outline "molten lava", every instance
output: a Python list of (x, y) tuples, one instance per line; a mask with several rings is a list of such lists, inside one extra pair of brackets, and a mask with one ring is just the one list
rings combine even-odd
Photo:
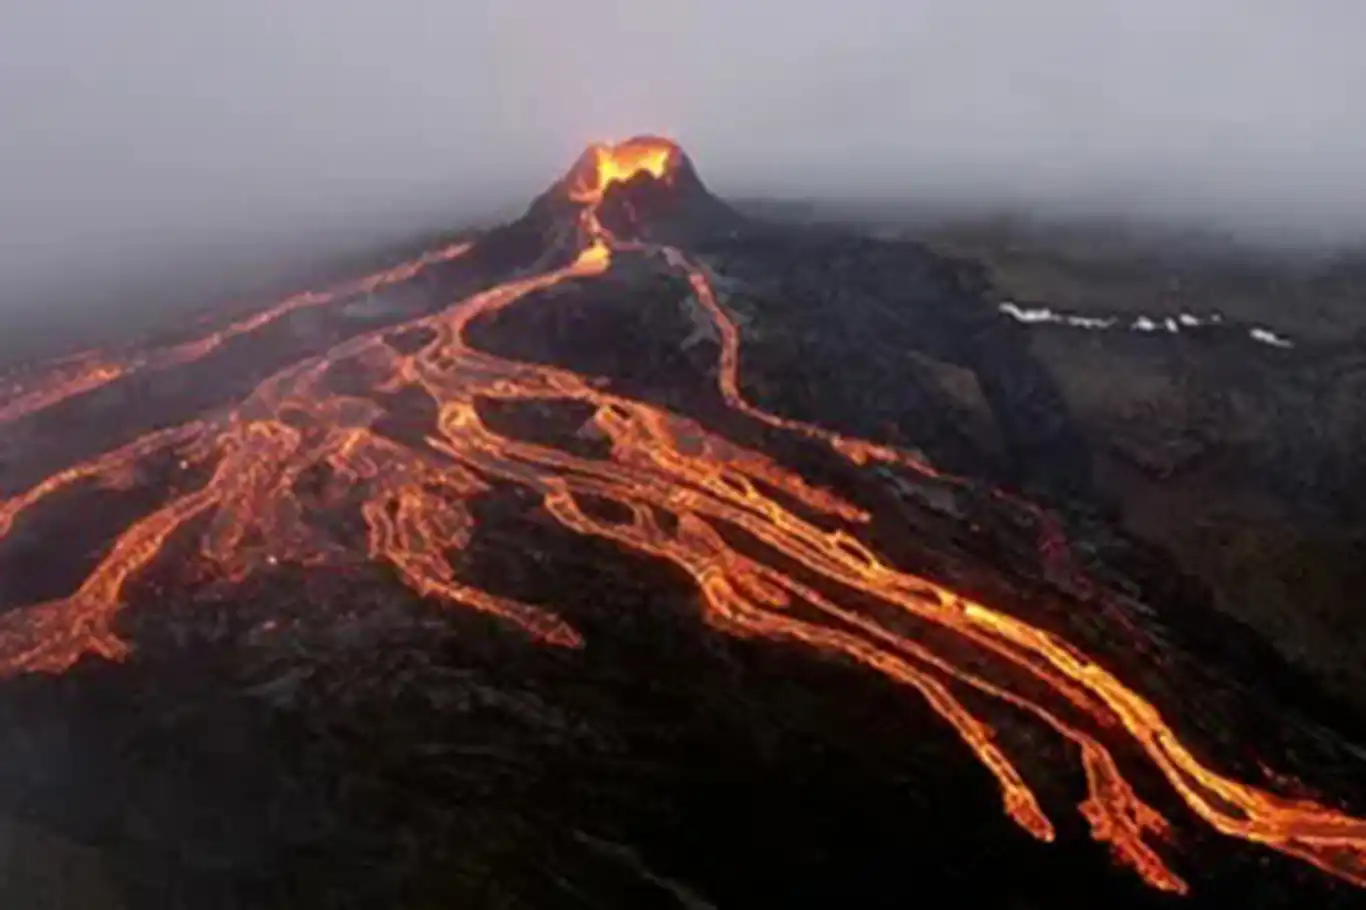
[(97, 352), (87, 352), (64, 359), (34, 378), (12, 378), (0, 384), (0, 426), (136, 373), (183, 365), (201, 359), (233, 338), (246, 335), (298, 310), (321, 306), (359, 295), (371, 293), (411, 279), (430, 266), (460, 258), (470, 249), (471, 243), (451, 244), (423, 254), (417, 258), (322, 291), (305, 291), (283, 299), (268, 308), (193, 340), (145, 351), (129, 358), (107, 358)]
[[(591, 149), (592, 174), (574, 174), (571, 197), (582, 206), (583, 246), (571, 265), (504, 282), (407, 324), (431, 338), (416, 352), (394, 347), (391, 328), (360, 336), (272, 375), (232, 409), (153, 433), (53, 475), (0, 502), (0, 542), (20, 517), (77, 484), (124, 485), (148, 459), (175, 456), (188, 478), (162, 505), (131, 522), (72, 595), (0, 614), (0, 670), (7, 673), (63, 670), (88, 653), (118, 659), (128, 651), (113, 628), (129, 579), (152, 564), (172, 536), (203, 526), (197, 552), (205, 567), (230, 580), (285, 560), (317, 566), (347, 556), (341, 546), (308, 521), (295, 482), (320, 466), (339, 502), (355, 502), (368, 532), (368, 557), (389, 564), (413, 591), (504, 618), (547, 644), (576, 647), (581, 634), (548, 608), (500, 597), (461, 580), (458, 556), (475, 531), (470, 501), (497, 481), (516, 484), (538, 496), (545, 512), (566, 527), (671, 562), (693, 577), (707, 621), (737, 635), (798, 643), (856, 661), (920, 693), (999, 783), (1004, 811), (1034, 838), (1051, 840), (1054, 825), (990, 726), (959, 697), (967, 689), (1022, 710), (1074, 748), (1089, 790), (1079, 809), (1095, 836), (1152, 886), (1177, 892), (1187, 887), (1157, 849), (1169, 823), (1127, 782), (1113, 750), (1119, 740), (1144, 756), (1193, 812), (1218, 831), (1295, 856), (1347, 881), (1366, 887), (1366, 822), (1333, 808), (1239, 782), (1202, 763), (1147, 700), (1064, 638), (893, 565), (859, 536), (868, 514), (773, 462), (667, 410), (609, 392), (571, 371), (497, 357), (470, 346), (465, 333), (472, 321), (562, 283), (602, 274), (621, 245), (596, 219), (608, 187), (643, 173), (666, 181), (679, 150), (659, 139)], [(766, 412), (741, 397), (739, 374), (740, 335), (703, 270), (677, 248), (632, 245), (686, 275), (721, 339), (718, 386), (731, 408), (767, 424), (819, 440), (857, 465), (877, 460), (928, 470), (907, 454)], [(113, 365), (96, 357), (63, 364), (51, 382), (18, 389), (0, 415), (10, 420), (133, 371), (183, 363), (293, 307), (325, 302), (338, 294), (288, 299), (262, 315), (188, 343)], [(604, 461), (501, 435), (481, 420), (479, 400), (576, 401), (589, 407), (592, 426), (612, 444)], [(325, 374), (341, 364), (363, 364), (384, 394), (405, 390), (426, 396), (437, 410), (436, 430), (423, 445), (406, 445), (376, 431), (377, 403), (329, 389)], [(899, 613), (933, 624), (973, 655), (965, 662), (897, 630), (887, 619)], [(739, 529), (781, 557), (770, 564), (735, 549), (724, 530)], [(376, 287), (464, 251), (451, 248), (362, 282)], [(630, 520), (609, 521), (583, 506), (590, 499), (613, 501)], [(785, 502), (824, 516), (820, 526)], [(1001, 684), (1001, 677), (1028, 680), (1019, 690)]]
[(623, 245), (599, 219), (598, 214), (612, 186), (628, 184), (639, 177), (669, 183), (682, 153), (675, 143), (658, 137), (637, 137), (612, 145), (598, 143), (590, 146), (566, 179), (566, 195), (571, 202), (580, 206), (579, 223), (582, 249), (579, 255), (579, 267), (604, 269), (610, 266), (612, 248)]
[(569, 196), (573, 201), (592, 207), (601, 203), (609, 187), (617, 183), (626, 183), (641, 174), (646, 174), (657, 180), (667, 180), (681, 153), (676, 144), (668, 140), (655, 137), (637, 137), (614, 145), (596, 144), (591, 147), (570, 177)]

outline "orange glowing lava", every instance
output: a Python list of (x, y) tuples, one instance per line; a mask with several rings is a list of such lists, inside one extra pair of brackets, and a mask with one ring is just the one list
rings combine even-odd
[(265, 309), (194, 340), (145, 351), (126, 359), (107, 359), (95, 352), (87, 352), (61, 361), (37, 376), (0, 381), (0, 426), (136, 373), (183, 365), (203, 358), (233, 338), (251, 333), (295, 311), (325, 305), (362, 294), (368, 294), (411, 279), (430, 266), (456, 259), (469, 250), (471, 243), (460, 242), (438, 248), (406, 262), (321, 291), (305, 291), (286, 298)]
[[(469, 501), (496, 481), (515, 483), (539, 496), (544, 511), (566, 527), (672, 563), (692, 577), (707, 621), (736, 635), (792, 642), (858, 662), (918, 692), (957, 733), (999, 785), (1003, 809), (1026, 833), (1046, 841), (1055, 835), (1048, 813), (988, 722), (959, 697), (966, 689), (1018, 708), (1072, 746), (1089, 790), (1079, 809), (1095, 837), (1153, 887), (1180, 892), (1188, 887), (1163, 854), (1168, 821), (1140, 797), (1125, 777), (1114, 747), (1145, 758), (1195, 814), (1220, 832), (1299, 858), (1359, 886), (1366, 886), (1366, 822), (1328, 806), (1243, 784), (1202, 763), (1149, 702), (1062, 637), (898, 567), (873, 550), (860, 533), (869, 515), (756, 451), (748, 450), (673, 412), (609, 392), (569, 370), (505, 359), (473, 348), (465, 338), (471, 321), (567, 281), (589, 279), (610, 268), (612, 250), (626, 246), (597, 225), (596, 209), (609, 185), (644, 171), (662, 180), (677, 150), (672, 144), (651, 142), (593, 149), (594, 175), (574, 184), (587, 227), (578, 259), (559, 269), (502, 283), (405, 325), (428, 330), (430, 341), (413, 353), (397, 349), (385, 329), (355, 338), (270, 376), (233, 409), (152, 434), (58, 473), (0, 503), (0, 542), (23, 515), (75, 484), (125, 485), (144, 459), (169, 453), (205, 477), (128, 525), (72, 595), (0, 614), (0, 671), (61, 671), (87, 653), (119, 659), (128, 650), (113, 628), (128, 580), (154, 562), (169, 539), (203, 518), (198, 558), (226, 579), (284, 561), (321, 566), (345, 554), (307, 518), (295, 481), (319, 467), (339, 501), (355, 502), (368, 533), (368, 556), (391, 566), (413, 591), (504, 618), (545, 643), (573, 648), (581, 634), (549, 607), (499, 597), (462, 580), (458, 556), (475, 531)], [(721, 339), (719, 387), (732, 408), (768, 424), (820, 440), (856, 464), (879, 460), (929, 470), (908, 454), (767, 413), (743, 398), (738, 377), (740, 336), (705, 272), (679, 249), (631, 244), (687, 277)], [(488, 401), (577, 401), (591, 408), (590, 427), (611, 443), (609, 456), (596, 459), (502, 435), (482, 421), (476, 403)], [(436, 428), (422, 446), (401, 443), (373, 429), (382, 409), (375, 401), (329, 389), (326, 373), (338, 364), (363, 364), (383, 393), (409, 389), (436, 406)], [(898, 615), (934, 624), (974, 658), (958, 660), (895, 628)], [(723, 533), (739, 529), (782, 558), (771, 565), (736, 549)], [(582, 506), (589, 497), (620, 504), (630, 519), (610, 522)], [(91, 361), (92, 379), (65, 374), (66, 389), (106, 381), (105, 365)], [(222, 333), (176, 349), (200, 356)], [(165, 353), (148, 355), (148, 363), (185, 362)], [(820, 526), (783, 503), (823, 516)], [(1008, 687), (1002, 679), (1029, 680), (1030, 686)]]
[(614, 145), (596, 144), (590, 147), (582, 167), (577, 168), (570, 178), (569, 196), (572, 200), (591, 207), (600, 204), (611, 184), (628, 182), (639, 174), (645, 173), (658, 180), (666, 180), (679, 154), (678, 146), (670, 141), (654, 137), (638, 137)]

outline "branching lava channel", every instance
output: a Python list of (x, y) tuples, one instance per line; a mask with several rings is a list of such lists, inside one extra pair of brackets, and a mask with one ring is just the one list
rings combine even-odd
[[(999, 784), (1004, 811), (1034, 838), (1052, 839), (1053, 823), (989, 724), (953, 694), (966, 687), (1024, 710), (1075, 747), (1090, 791), (1079, 808), (1095, 837), (1152, 886), (1181, 893), (1188, 887), (1160, 851), (1169, 823), (1128, 784), (1103, 737), (1121, 730), (1200, 819), (1221, 832), (1298, 858), (1360, 886), (1366, 886), (1366, 822), (1312, 801), (1284, 797), (1224, 776), (1199, 762), (1152, 704), (1058, 636), (895, 567), (859, 539), (867, 515), (754, 451), (745, 450), (677, 414), (608, 392), (567, 370), (506, 360), (472, 348), (464, 336), (472, 320), (562, 282), (601, 275), (624, 245), (599, 223), (596, 211), (612, 184), (641, 175), (667, 181), (680, 152), (663, 139), (592, 148), (591, 165), (568, 189), (580, 210), (581, 251), (567, 267), (499, 284), (409, 324), (432, 338), (414, 353), (399, 353), (374, 331), (278, 372), (231, 410), (149, 435), (51, 476), (0, 503), (0, 538), (26, 512), (79, 483), (121, 484), (144, 459), (172, 452), (208, 479), (129, 524), (71, 596), (22, 606), (0, 616), (0, 670), (8, 674), (63, 670), (88, 653), (118, 660), (128, 651), (113, 629), (128, 580), (151, 564), (170, 537), (198, 518), (207, 518), (198, 556), (222, 576), (237, 579), (270, 562), (325, 564), (337, 554), (304, 520), (293, 482), (312, 468), (326, 465), (330, 482), (361, 493), (370, 557), (389, 564), (413, 591), (500, 617), (548, 644), (575, 648), (581, 635), (550, 609), (497, 596), (461, 581), (457, 555), (474, 531), (469, 501), (495, 481), (515, 483), (538, 494), (547, 512), (567, 528), (670, 561), (693, 577), (707, 621), (737, 635), (798, 643), (857, 662), (917, 691), (956, 732)], [(333, 300), (339, 292), (290, 298), (260, 315), (194, 341), (118, 363), (91, 356), (61, 365), (48, 381), (15, 387), (0, 408), (0, 422), (17, 419), (133, 371), (185, 363), (291, 309)], [(689, 279), (721, 338), (720, 389), (730, 406), (755, 418), (821, 440), (854, 463), (886, 460), (928, 470), (908, 454), (769, 414), (741, 397), (738, 333), (700, 268), (678, 248), (655, 250)], [(593, 409), (592, 425), (612, 443), (608, 461), (585, 459), (556, 448), (504, 437), (484, 425), (475, 406), (480, 398), (512, 401), (575, 400)], [(425, 447), (408, 447), (374, 431), (377, 406), (327, 389), (324, 373), (348, 360), (382, 371), (382, 391), (417, 390), (437, 408), (437, 428)], [(848, 605), (830, 591), (842, 591), (938, 625), (977, 651), (981, 659), (966, 667)], [(820, 590), (735, 550), (721, 534), (725, 526), (742, 530), (823, 581)], [(1050, 699), (1014, 693), (973, 670), (987, 660), (1034, 679)], [(453, 246), (364, 281), (375, 288), (465, 252)], [(607, 523), (581, 506), (587, 497), (618, 503), (634, 519)], [(764, 494), (770, 488), (831, 520), (823, 529)], [(797, 600), (813, 610), (784, 609)]]

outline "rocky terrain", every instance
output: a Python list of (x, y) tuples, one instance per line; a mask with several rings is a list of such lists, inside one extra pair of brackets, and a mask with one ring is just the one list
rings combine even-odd
[(1366, 487), (1360, 441), (1366, 438), (1366, 272), (1358, 255), (1276, 252), (1139, 234), (1042, 227), (1005, 229), (999, 224), (962, 223), (912, 232), (934, 248), (984, 264), (996, 299), (1044, 303), (1075, 313), (1164, 315), (1221, 313), (1230, 320), (1267, 326), (1294, 342), (1293, 348), (1246, 344), (1230, 334), (1189, 335), (1100, 333), (1057, 326), (1031, 327), (1030, 352), (1057, 385), (1089, 445), (1097, 491), (1131, 532), (1170, 553), (1181, 569), (1207, 586), (1220, 610), (1252, 626), (1299, 666), (1316, 675), (1359, 710), (1366, 709), (1366, 668), (1360, 598), (1366, 554)]
[[(1132, 535), (1169, 554), (1177, 568), (1207, 589), (1220, 612), (1254, 628), (1286, 657), (1360, 711), (1366, 708), (1366, 670), (1360, 597), (1366, 553), (1366, 465), (1359, 442), (1366, 437), (1366, 257), (1353, 250), (1270, 248), (1203, 232), (1101, 219), (1034, 219), (1019, 217), (918, 216), (911, 210), (753, 203), (746, 208), (789, 222), (832, 224), (886, 238), (920, 243), (939, 254), (977, 266), (990, 303), (1126, 325), (1145, 319), (1157, 329), (1137, 332), (1050, 323), (1026, 324), (1028, 359), (1047, 376), (1048, 394), (1060, 396), (1081, 446), (1077, 450), (1094, 485), (1085, 501), (1109, 514)], [(953, 422), (972, 429), (979, 453), (995, 445), (988, 403), (952, 360), (919, 361), (934, 374), (929, 384), (960, 407)], [(1161, 322), (1184, 315), (1193, 321), (1218, 315), (1225, 326), (1167, 332)], [(1248, 344), (1251, 327), (1265, 328), (1290, 345)]]
[[(707, 616), (700, 592), (681, 567), (566, 528), (513, 472), (470, 500), (469, 538), (460, 551), (461, 580), (504, 598), (549, 606), (584, 638), (582, 649), (547, 647), (501, 619), (411, 591), (363, 551), (320, 569), (283, 560), (228, 579), (198, 565), (189, 533), (126, 588), (116, 630), (133, 648), (122, 661), (90, 654), (60, 673), (22, 673), (0, 683), (0, 724), (6, 748), (0, 802), (37, 868), (67, 862), (101, 896), (54, 898), (51, 876), (11, 877), (15, 906), (182, 907), (710, 907), (975, 903), (1005, 907), (1356, 907), (1366, 891), (1280, 852), (1216, 833), (1173, 791), (1116, 724), (1100, 733), (1135, 789), (1174, 825), (1156, 849), (1191, 886), (1186, 899), (1161, 893), (1115, 859), (1075, 809), (1089, 786), (1074, 747), (1022, 709), (956, 685), (953, 693), (988, 722), (1058, 826), (1054, 843), (1032, 839), (1003, 813), (999, 785), (918, 692), (844, 655), (727, 631)], [(565, 369), (614, 394), (680, 415), (870, 510), (869, 542), (893, 562), (1064, 638), (1150, 700), (1204, 762), (1243, 781), (1362, 816), (1365, 749), (1349, 605), (1331, 595), (1353, 572), (1351, 529), (1364, 527), (1352, 498), (1355, 341), (1297, 341), (1290, 350), (1258, 343), (1234, 328), (1166, 335), (1021, 324), (999, 311), (1003, 299), (1063, 306), (1016, 290), (990, 259), (928, 238), (887, 240), (830, 227), (745, 219), (707, 195), (670, 196), (648, 180), (600, 211), (603, 225), (624, 238), (605, 275), (561, 281), (473, 319), (465, 338), (479, 353)], [(6, 498), (84, 456), (235, 402), (279, 369), (387, 324), (399, 326), (477, 292), (573, 260), (577, 211), (553, 187), (518, 221), (481, 235), (471, 252), (381, 293), (286, 315), (187, 366), (125, 378), (0, 427)], [(16, 528), (0, 545), (0, 603), (7, 612), (68, 591), (96, 564), (120, 524), (185, 481), (170, 458), (145, 463), (121, 490), (79, 490)], [(748, 418), (718, 391), (724, 339), (692, 282), (649, 249), (675, 243), (702, 269), (740, 334), (739, 389), (761, 410), (916, 454), (961, 482), (839, 457), (815, 438)], [(480, 402), (482, 427), (589, 459), (605, 457), (582, 402), (545, 397)], [(386, 438), (419, 441), (434, 431), (430, 401), (368, 386), (362, 363), (330, 381), (381, 403)], [(929, 624), (908, 627), (958, 667), (986, 672), (986, 657)], [(364, 538), (357, 519), (330, 507), (315, 519), (331, 541)], [(301, 474), (294, 488), (324, 503), (329, 479)], [(422, 350), (430, 329), (391, 335), (394, 350)], [(738, 554), (764, 553), (734, 530)], [(1030, 698), (1029, 678), (1000, 672)]]

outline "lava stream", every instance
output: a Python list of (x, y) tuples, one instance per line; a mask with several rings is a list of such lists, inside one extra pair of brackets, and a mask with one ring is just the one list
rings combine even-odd
[(53, 368), (35, 377), (13, 378), (0, 387), (0, 425), (14, 421), (139, 372), (170, 368), (199, 360), (232, 339), (255, 331), (294, 311), (320, 306), (410, 280), (430, 266), (456, 259), (468, 251), (473, 244), (461, 242), (447, 245), (400, 264), (321, 291), (306, 291), (284, 298), (270, 307), (196, 339), (143, 352), (127, 359), (103, 357), (97, 352), (88, 352), (64, 359)]
[[(1076, 748), (1089, 791), (1079, 808), (1096, 838), (1153, 887), (1180, 892), (1188, 886), (1158, 852), (1169, 823), (1126, 782), (1112, 749), (1117, 738), (1145, 756), (1193, 812), (1220, 832), (1295, 856), (1359, 886), (1366, 886), (1366, 822), (1310, 800), (1286, 798), (1222, 775), (1201, 763), (1151, 704), (1062, 638), (889, 564), (857, 536), (866, 515), (837, 496), (674, 413), (607, 392), (566, 369), (507, 360), (470, 347), (464, 333), (473, 320), (563, 282), (590, 279), (609, 269), (613, 250), (627, 247), (599, 222), (596, 211), (610, 185), (644, 172), (665, 180), (677, 149), (636, 144), (620, 151), (604, 146), (593, 152), (593, 171), (570, 188), (581, 209), (581, 251), (575, 261), (549, 272), (500, 284), (406, 325), (427, 330), (432, 339), (412, 354), (395, 350), (378, 330), (273, 375), (233, 410), (153, 434), (59, 473), (0, 504), (0, 540), (28, 513), (62, 490), (88, 483), (125, 487), (149, 458), (177, 457), (187, 474), (205, 479), (129, 524), (72, 595), (0, 614), (0, 671), (61, 671), (88, 653), (119, 659), (127, 649), (113, 628), (128, 580), (152, 563), (172, 536), (205, 518), (198, 556), (227, 579), (282, 560), (317, 564), (345, 556), (345, 548), (308, 521), (295, 482), (307, 472), (324, 468), (329, 493), (359, 503), (370, 558), (387, 563), (412, 590), (502, 617), (543, 642), (573, 647), (582, 641), (577, 631), (547, 608), (503, 598), (462, 581), (455, 559), (475, 532), (470, 500), (500, 480), (538, 493), (547, 513), (567, 528), (669, 561), (693, 577), (707, 621), (736, 635), (794, 642), (857, 662), (919, 692), (996, 779), (1007, 815), (1037, 839), (1052, 839), (1053, 823), (988, 723), (954, 693), (969, 688), (1029, 713)], [(610, 444), (610, 455), (600, 460), (501, 435), (482, 421), (476, 403), (486, 398), (530, 402), (575, 400), (592, 408), (591, 424)], [(918, 466), (911, 456), (764, 412), (741, 397), (737, 375), (739, 336), (703, 274), (679, 249), (664, 254), (692, 283), (721, 336), (721, 386), (729, 405), (761, 421), (825, 440), (856, 464), (875, 458)], [(436, 428), (424, 446), (403, 444), (372, 429), (381, 411), (372, 401), (328, 389), (327, 371), (341, 363), (365, 364), (383, 391), (419, 391), (437, 407)], [(975, 656), (962, 664), (846, 603), (846, 597), (935, 624)], [(819, 587), (737, 550), (723, 535), (726, 528), (743, 532), (820, 582)], [(146, 362), (172, 363), (220, 345), (228, 329), (154, 356)], [(1010, 689), (978, 669), (987, 665), (1032, 682), (1045, 697)], [(608, 522), (581, 507), (589, 497), (622, 505), (630, 520)], [(763, 492), (774, 489), (839, 529), (818, 526)]]

